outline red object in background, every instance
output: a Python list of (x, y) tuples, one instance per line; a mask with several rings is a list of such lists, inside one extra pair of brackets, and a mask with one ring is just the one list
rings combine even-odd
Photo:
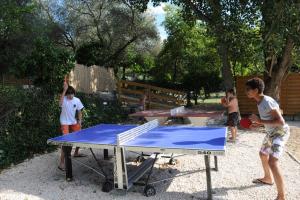
[(227, 98), (223, 97), (221, 99), (221, 104), (222, 104), (226, 103), (226, 99)]
[(248, 118), (242, 118), (240, 121), (241, 128), (242, 127), (246, 129), (250, 128), (250, 127), (252, 123), (252, 121)]

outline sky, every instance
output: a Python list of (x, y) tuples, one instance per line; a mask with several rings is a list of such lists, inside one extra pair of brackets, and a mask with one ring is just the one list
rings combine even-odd
[(148, 6), (147, 12), (151, 13), (155, 18), (155, 23), (160, 35), (161, 40), (163, 40), (167, 38), (167, 33), (166, 33), (163, 25), (162, 24), (162, 23), (165, 19), (165, 10), (164, 12), (163, 8), (166, 4), (165, 3), (161, 3), (160, 6), (153, 7), (152, 3), (149, 3)]

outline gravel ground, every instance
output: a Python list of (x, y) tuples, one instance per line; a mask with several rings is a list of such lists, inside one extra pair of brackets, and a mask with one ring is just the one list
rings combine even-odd
[(289, 123), (291, 130), (291, 134), (289, 140), (289, 142), (287, 144), (287, 149), (299, 162), (300, 164), (300, 122), (298, 121), (291, 121)]
[[(178, 163), (174, 166), (169, 166), (163, 165), (167, 160), (162, 159), (155, 166), (153, 180), (170, 177), (189, 171), (201, 170), (199, 172), (185, 176), (181, 176), (173, 180), (154, 185), (158, 193), (152, 197), (144, 197), (142, 194), (142, 187), (135, 186), (126, 194), (114, 191), (107, 193), (101, 192), (101, 187), (104, 180), (92, 171), (82, 166), (75, 163), (73, 165), (74, 182), (65, 182), (64, 173), (58, 170), (57, 167), (59, 152), (58, 151), (48, 154), (37, 156), (18, 165), (2, 171), (0, 175), (0, 200), (41, 200), (90, 199), (88, 200), (125, 199), (131, 200), (140, 199), (160, 199), (164, 200), (185, 199), (203, 199), (206, 195), (206, 181), (204, 160), (203, 156), (183, 156), (178, 158)], [(236, 144), (227, 143), (226, 156), (219, 156), (219, 172), (212, 171), (212, 181), (214, 193), (214, 199), (245, 200), (253, 199), (258, 200), (273, 200), (276, 196), (276, 189), (275, 185), (269, 186), (256, 185), (252, 183), (252, 179), (262, 176), (262, 170), (258, 154), (258, 150), (265, 134), (262, 133), (239, 130), (239, 138)], [(286, 183), (287, 200), (300, 200), (300, 165), (285, 152), (280, 161)], [(96, 165), (90, 154), (89, 157), (81, 158), (76, 158), (95, 167)], [(82, 150), (82, 153), (89, 154), (88, 150)], [(108, 162), (104, 165), (108, 167), (112, 163)], [(95, 153), (100, 156), (101, 152), (99, 151)]]

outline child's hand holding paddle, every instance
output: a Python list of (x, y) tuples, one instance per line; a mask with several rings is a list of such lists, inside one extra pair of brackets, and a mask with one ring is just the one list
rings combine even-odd
[(242, 127), (246, 129), (253, 129), (257, 128), (261, 126), (261, 125), (260, 121), (261, 122), (260, 118), (253, 114), (251, 115), (247, 118), (242, 118), (240, 121), (241, 128)]
[(260, 127), (261, 127), (261, 125), (256, 123), (252, 123), (249, 128), (252, 129), (256, 129)]
[(254, 114), (253, 114), (248, 118), (250, 119), (252, 123), (249, 128), (252, 129), (256, 129), (262, 126), (260, 118), (256, 115)]
[(222, 97), (221, 100), (221, 104), (224, 104), (222, 105), (226, 104), (227, 100), (226, 101), (226, 97)]
[(253, 114), (251, 115), (250, 115), (249, 119), (253, 122), (251, 123), (261, 124), (261, 120), (257, 115)]

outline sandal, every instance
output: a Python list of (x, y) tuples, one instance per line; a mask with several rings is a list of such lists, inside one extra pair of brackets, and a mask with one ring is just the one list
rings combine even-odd
[(58, 165), (58, 169), (62, 171), (65, 171), (65, 168), (63, 168), (59, 166)]
[(269, 185), (273, 185), (275, 183), (268, 183), (264, 181), (263, 180), (258, 178), (259, 179), (255, 179), (251, 182), (257, 184)]

